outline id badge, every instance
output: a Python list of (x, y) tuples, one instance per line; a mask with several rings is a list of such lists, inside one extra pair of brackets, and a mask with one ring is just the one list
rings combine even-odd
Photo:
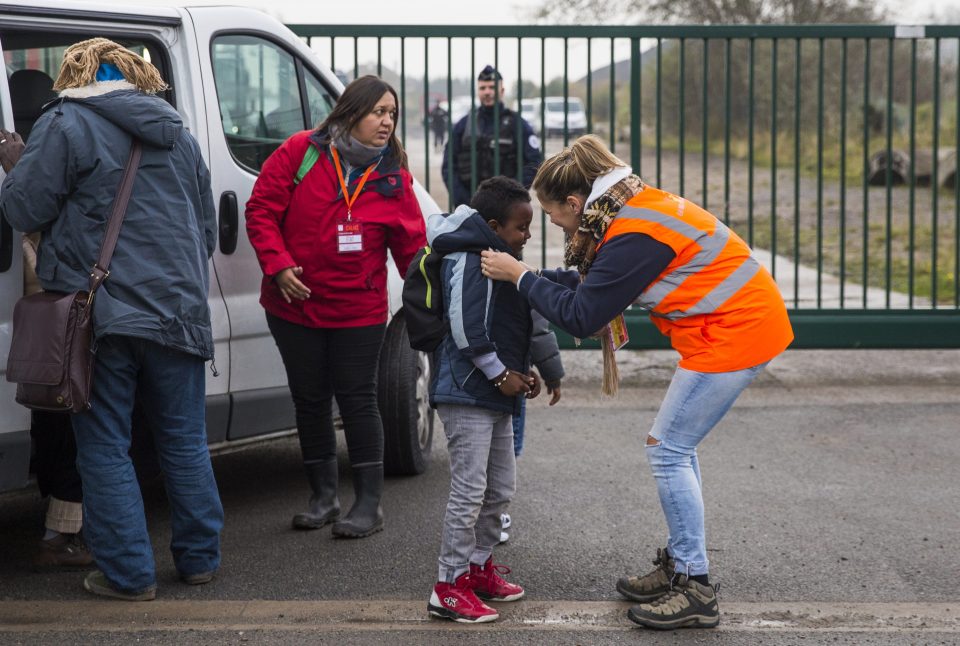
[(362, 226), (360, 222), (352, 220), (340, 220), (337, 224), (337, 241), (338, 253), (354, 253), (363, 251)]
[(620, 349), (628, 343), (629, 337), (623, 314), (621, 313), (609, 323), (608, 332), (611, 346), (615, 351)]

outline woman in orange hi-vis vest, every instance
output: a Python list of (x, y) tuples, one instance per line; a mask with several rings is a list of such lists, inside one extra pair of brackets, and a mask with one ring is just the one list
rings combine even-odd
[(563, 228), (567, 236), (565, 263), (576, 270), (535, 270), (505, 253), (483, 252), (482, 268), (489, 278), (514, 282), (535, 309), (554, 324), (580, 339), (603, 332), (606, 392), (615, 392), (616, 371), (612, 352), (619, 339), (615, 320), (632, 303), (648, 311), (655, 325), (682, 357), (644, 445), (669, 531), (666, 547), (657, 550), (656, 569), (646, 575), (621, 577), (616, 586), (621, 595), (639, 602), (627, 612), (632, 621), (651, 628), (712, 627), (720, 623), (715, 588), (709, 582), (700, 473), (696, 448), (768, 362), (792, 342), (793, 334), (784, 303), (772, 276), (757, 262), (747, 244), (713, 215), (681, 197), (647, 186), (595, 136), (587, 135), (542, 164), (532, 186), (552, 223)]

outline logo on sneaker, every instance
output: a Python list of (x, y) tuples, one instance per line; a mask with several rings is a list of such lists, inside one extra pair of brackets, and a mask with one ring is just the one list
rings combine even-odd
[(446, 606), (455, 607), (457, 606), (458, 600), (455, 596), (448, 596), (443, 599), (443, 602)]

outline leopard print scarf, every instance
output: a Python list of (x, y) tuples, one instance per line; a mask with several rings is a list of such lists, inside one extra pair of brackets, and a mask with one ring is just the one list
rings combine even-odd
[(615, 184), (598, 198), (585, 207), (578, 230), (573, 236), (568, 236), (565, 244), (564, 259), (566, 266), (576, 267), (582, 276), (586, 275), (596, 255), (596, 246), (603, 238), (609, 225), (615, 218), (624, 204), (645, 188), (642, 181), (636, 174), (631, 174)]

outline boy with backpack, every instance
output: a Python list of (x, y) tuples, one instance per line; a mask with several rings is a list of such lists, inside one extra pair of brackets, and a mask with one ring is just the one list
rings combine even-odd
[(492, 552), (500, 537), (500, 515), (506, 511), (515, 489), (515, 464), (512, 416), (519, 413), (521, 399), (537, 397), (541, 384), (528, 365), (532, 327), (530, 308), (512, 285), (483, 278), (479, 252), (490, 247), (519, 257), (529, 236), (532, 211), (528, 191), (515, 180), (497, 176), (481, 183), (469, 207), (463, 204), (448, 216), (434, 215), (427, 221), (427, 239), (434, 252), (442, 256), (441, 277), (444, 320), (449, 329), (436, 351), (436, 369), (429, 396), (444, 425), (450, 459), (451, 489), (443, 526), (438, 579), (427, 607), (431, 615), (466, 623), (493, 622), (500, 614), (480, 600), (513, 601), (523, 597), (524, 589), (501, 578), (510, 569), (493, 563)]

